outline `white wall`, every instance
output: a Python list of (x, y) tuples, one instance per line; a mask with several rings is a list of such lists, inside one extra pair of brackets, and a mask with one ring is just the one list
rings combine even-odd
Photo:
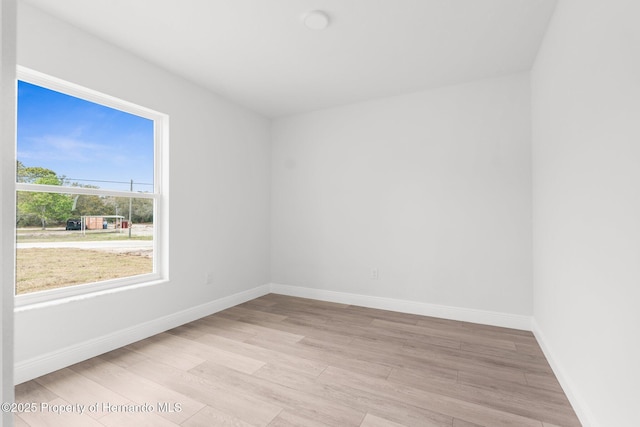
[[(15, 356), (17, 364), (51, 353), (180, 311), (269, 283), (269, 233), (270, 125), (268, 120), (232, 104), (209, 92), (24, 4), (20, 4), (18, 22), (18, 64), (169, 114), (170, 120), (170, 233), (170, 281), (164, 284), (20, 312), (15, 317)], [(207, 271), (213, 271), (214, 285), (205, 285)]]
[[(13, 310), (14, 277), (13, 272), (14, 266), (13, 231), (15, 215), (14, 193), (13, 189), (15, 180), (14, 173), (15, 165), (14, 149), (11, 143), (15, 138), (15, 102), (16, 6), (15, 0), (0, 2), (0, 142), (0, 195), (2, 202), (0, 208), (0, 359), (0, 402), (12, 402), (14, 397), (13, 382)], [(4, 411), (0, 416), (0, 425), (7, 426), (13, 425), (13, 413)]]
[(561, 0), (535, 64), (532, 75), (533, 105), (534, 309), (536, 331), (584, 424), (596, 426), (637, 426), (640, 376), (640, 36), (640, 3), (635, 0)]
[[(532, 314), (531, 249), (530, 87), (528, 73), (362, 103), (279, 119), (274, 122), (272, 141), (272, 281), (279, 284), (521, 315)], [(379, 280), (369, 279), (372, 267), (379, 270)]]

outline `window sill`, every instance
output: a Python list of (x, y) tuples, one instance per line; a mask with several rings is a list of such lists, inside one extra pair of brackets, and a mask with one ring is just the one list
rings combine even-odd
[[(91, 299), (102, 296), (168, 283), (168, 279), (160, 277), (159, 275), (151, 274), (143, 276), (139, 276), (135, 282), (129, 279), (73, 286), (66, 288), (62, 288), (38, 292), (31, 294), (17, 295), (15, 298), (15, 307), (14, 312), (17, 313)], [(144, 277), (148, 277), (148, 280), (140, 281)], [(134, 282), (129, 284), (126, 282)]]

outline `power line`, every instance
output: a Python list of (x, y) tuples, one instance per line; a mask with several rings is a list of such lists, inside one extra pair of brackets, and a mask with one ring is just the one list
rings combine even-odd
[[(94, 182), (109, 183), (126, 184), (130, 184), (131, 182), (132, 181), (121, 181), (99, 180), (87, 179), (69, 178), (65, 178), (67, 177), (63, 178), (68, 181), (73, 181)], [(136, 182), (134, 181), (133, 183), (137, 185), (148, 185), (152, 187), (153, 183), (146, 183)]]

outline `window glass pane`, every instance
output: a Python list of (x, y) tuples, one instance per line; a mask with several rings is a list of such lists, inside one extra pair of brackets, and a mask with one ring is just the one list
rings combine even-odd
[(16, 295), (39, 291), (153, 273), (154, 200), (138, 198), (115, 198), (110, 196), (84, 195), (19, 191), (17, 195), (17, 234)]
[(18, 107), (17, 152), (18, 168), (17, 181), (39, 184), (52, 184), (52, 174), (59, 180), (53, 184), (68, 186), (97, 187), (103, 189), (145, 192), (154, 192), (154, 124), (152, 120), (25, 82), (18, 81)]
[[(23, 81), (18, 82), (17, 167), (16, 218), (16, 294), (25, 296), (15, 301), (26, 304), (103, 289), (158, 280), (165, 267), (157, 265), (161, 249), (156, 246), (154, 228), (159, 222), (155, 205), (162, 202), (159, 185), (154, 189), (154, 177), (159, 173), (156, 155), (161, 150), (160, 137), (154, 130), (166, 128), (165, 116), (135, 105), (27, 70), (25, 80), (49, 82), (51, 86), (96, 101), (90, 101)], [(55, 289), (59, 292), (37, 292)]]

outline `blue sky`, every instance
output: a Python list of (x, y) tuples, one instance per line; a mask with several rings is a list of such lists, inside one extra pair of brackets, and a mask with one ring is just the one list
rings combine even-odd
[[(136, 185), (135, 183), (153, 183), (153, 154), (154, 150), (153, 121), (137, 116), (24, 82), (18, 81), (18, 94), (17, 158), (27, 167), (41, 166), (82, 184), (89, 184), (109, 189), (128, 190), (130, 178), (134, 180), (134, 191), (152, 191), (153, 187), (149, 185)], [(128, 184), (85, 181), (80, 180), (121, 181)]]

